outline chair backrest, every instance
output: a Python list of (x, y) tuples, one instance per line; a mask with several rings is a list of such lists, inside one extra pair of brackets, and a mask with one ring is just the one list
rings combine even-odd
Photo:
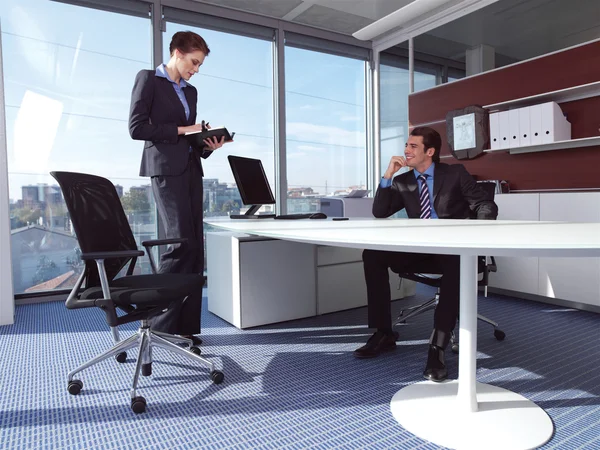
[[(496, 186), (495, 182), (487, 181), (478, 181), (477, 183), (484, 191), (487, 195), (488, 196), (488, 200), (494, 201), (496, 190)], [(471, 219), (477, 219), (477, 215), (475, 211), (471, 211)]]
[[(489, 280), (489, 272), (491, 271), (496, 272), (496, 265), (495, 260), (493, 256), (489, 257), (490, 261), (488, 264), (488, 257), (480, 256), (478, 263), (479, 269), (479, 273), (482, 273), (482, 279), (478, 282), (479, 286), (487, 287)], [(479, 181), (478, 183), (481, 188), (485, 191), (488, 196), (488, 200), (494, 201), (496, 191), (497, 187), (496, 182), (490, 181)], [(476, 213), (475, 216), (476, 219)]]
[[(50, 173), (57, 181), (60, 186), (82, 253), (131, 250), (137, 250), (137, 245), (116, 190), (113, 184), (108, 180), (98, 176), (87, 174), (55, 171)], [(105, 260), (106, 271), (109, 280), (114, 278), (131, 258)], [(96, 265), (94, 261), (86, 261), (86, 287), (96, 286), (100, 284)]]

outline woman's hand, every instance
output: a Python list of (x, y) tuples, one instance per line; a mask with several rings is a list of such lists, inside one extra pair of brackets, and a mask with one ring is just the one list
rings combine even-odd
[[(204, 139), (203, 141), (207, 146), (208, 147), (204, 150), (210, 150), (212, 151), (217, 149), (221, 147), (225, 144), (225, 137), (223, 136), (220, 141), (215, 137)], [(204, 125), (206, 129), (212, 129), (207, 121), (205, 125)], [(227, 142), (233, 142), (233, 140), (229, 141)]]
[(178, 135), (184, 135), (185, 133), (194, 132), (199, 132), (203, 131), (202, 124), (194, 124), (196, 125), (186, 126), (181, 126), (177, 128), (178, 130)]
[[(178, 127), (178, 134), (183, 134), (191, 132), (199, 132), (207, 130), (211, 128), (208, 122), (201, 121), (202, 123), (189, 126), (182, 127)], [(213, 151), (221, 147), (225, 144), (225, 137), (223, 137), (219, 140), (215, 135), (211, 138), (207, 138), (202, 141), (206, 144), (205, 150)], [(231, 140), (227, 142), (232, 142)]]
[(223, 135), (219, 141), (216, 136), (211, 137), (213, 138), (208, 138), (203, 140), (203, 141), (207, 146), (208, 147), (203, 150), (208, 150), (213, 151), (223, 146), (225, 142), (225, 138)]

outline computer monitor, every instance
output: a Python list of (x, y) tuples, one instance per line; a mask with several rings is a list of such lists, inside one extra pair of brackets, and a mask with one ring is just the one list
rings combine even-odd
[(274, 214), (262, 215), (253, 214), (264, 204), (275, 204), (276, 202), (272, 192), (261, 161), (258, 159), (229, 155), (228, 159), (230, 166), (244, 205), (250, 205), (250, 207), (244, 215), (230, 215), (230, 218), (259, 218), (274, 217)]

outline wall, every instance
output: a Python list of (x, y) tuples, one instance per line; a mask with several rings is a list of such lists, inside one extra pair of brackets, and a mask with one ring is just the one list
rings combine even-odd
[[(600, 166), (600, 146), (514, 155), (504, 152), (487, 153), (471, 161), (459, 161), (453, 158), (446, 143), (446, 132), (445, 115), (449, 111), (472, 105), (486, 105), (600, 81), (600, 41), (593, 41), (586, 44), (440, 86), (410, 95), (409, 100), (409, 119), (411, 127), (426, 124), (436, 129), (443, 137), (442, 161), (448, 163), (464, 163), (468, 170), (480, 179), (507, 179), (512, 189), (523, 190), (585, 188), (600, 188), (600, 176), (595, 168)], [(559, 104), (572, 125), (572, 139), (600, 136), (600, 96)]]
[(14, 302), (11, 267), (10, 230), (7, 159), (7, 150), (4, 93), (3, 82), (2, 57), (1, 23), (0, 26), (0, 325), (12, 324), (14, 321)]

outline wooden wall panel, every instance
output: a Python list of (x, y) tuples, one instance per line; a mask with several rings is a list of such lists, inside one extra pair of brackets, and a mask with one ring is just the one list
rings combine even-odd
[[(599, 41), (465, 79), (413, 94), (409, 98), (409, 114), (410, 126), (428, 125), (440, 132), (443, 138), (442, 161), (449, 163), (463, 163), (471, 173), (481, 179), (504, 179), (509, 181), (512, 190), (573, 189), (600, 189), (600, 146), (573, 149), (557, 150), (517, 155), (502, 151), (487, 153), (473, 160), (457, 160), (452, 157), (446, 142), (445, 115), (449, 111), (472, 105), (486, 105), (584, 84), (600, 81), (600, 41)], [(561, 104), (562, 109), (572, 126), (572, 139), (600, 136), (600, 96)]]

